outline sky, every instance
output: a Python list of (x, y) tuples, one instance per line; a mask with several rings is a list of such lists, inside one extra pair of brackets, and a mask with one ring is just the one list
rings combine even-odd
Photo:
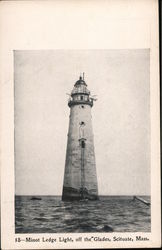
[(71, 91), (75, 82), (79, 79), (80, 73), (85, 72), (85, 80), (92, 95), (97, 95), (97, 100), (92, 108), (92, 117), (97, 174), (99, 195), (150, 195), (150, 108), (149, 104), (150, 94), (149, 72), (150, 64), (150, 51), (147, 49), (139, 49), (137, 50), (34, 50), (25, 51), (21, 50), (14, 51), (14, 89), (15, 111), (15, 186), (17, 195), (61, 195), (62, 191), (65, 163), (65, 159), (70, 110), (67, 104), (68, 100), (68, 95)]

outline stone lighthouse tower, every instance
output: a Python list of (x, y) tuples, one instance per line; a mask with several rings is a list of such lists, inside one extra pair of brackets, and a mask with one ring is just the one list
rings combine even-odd
[(91, 109), (93, 106), (93, 102), (94, 98), (90, 97), (90, 92), (87, 88), (87, 84), (84, 80), (84, 74), (75, 84), (70, 96), (68, 104), (70, 108), (70, 116), (69, 125), (67, 146), (64, 178), (63, 191), (62, 196), (62, 200), (80, 200), (85, 199), (94, 200), (98, 199), (98, 191), (95, 160), (94, 145), (92, 126), (91, 113)]

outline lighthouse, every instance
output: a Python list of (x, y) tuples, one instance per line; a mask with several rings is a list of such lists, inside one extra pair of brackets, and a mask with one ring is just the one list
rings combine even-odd
[(98, 187), (97, 182), (96, 167), (94, 147), (94, 139), (92, 126), (92, 122), (91, 109), (93, 105), (95, 98), (90, 96), (90, 92), (87, 88), (87, 84), (84, 80), (84, 74), (83, 72), (83, 77), (80, 76), (79, 80), (75, 83), (68, 102), (68, 105), (70, 109), (69, 124), (67, 143), (66, 155), (65, 166), (64, 179), (62, 197), (62, 201), (79, 200), (83, 200), (87, 199), (90, 200), (94, 200), (98, 199)]

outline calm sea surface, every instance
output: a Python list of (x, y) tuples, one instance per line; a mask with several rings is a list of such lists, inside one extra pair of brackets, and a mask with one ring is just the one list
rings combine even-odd
[[(78, 232), (76, 233), (85, 232), (112, 232), (110, 231), (118, 232), (150, 232), (151, 228), (150, 207), (143, 203), (137, 200), (133, 200), (133, 196), (103, 196), (97, 201), (87, 201), (65, 202), (61, 201), (61, 197), (57, 196), (39, 196), (40, 201), (33, 199), (33, 196), (15, 196), (15, 229), (16, 233), (57, 233)], [(139, 196), (150, 202), (150, 196)]]

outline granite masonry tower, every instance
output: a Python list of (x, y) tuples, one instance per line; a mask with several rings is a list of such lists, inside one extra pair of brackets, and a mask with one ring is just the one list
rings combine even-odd
[(86, 199), (90, 200), (94, 200), (98, 199), (98, 191), (95, 160), (94, 145), (92, 126), (91, 115), (91, 109), (93, 105), (94, 98), (90, 96), (90, 92), (87, 88), (87, 84), (84, 80), (84, 72), (82, 78), (80, 75), (80, 79), (76, 82), (72, 91), (70, 97), (68, 104), (70, 108), (70, 115), (68, 135), (65, 167), (64, 180), (62, 198), (63, 201), (68, 200), (82, 200)]

